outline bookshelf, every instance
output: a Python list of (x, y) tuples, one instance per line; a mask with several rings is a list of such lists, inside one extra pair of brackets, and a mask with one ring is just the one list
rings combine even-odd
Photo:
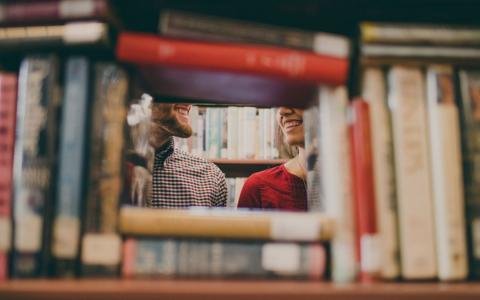
[(282, 159), (266, 159), (268, 160), (260, 159), (261, 160), (255, 159), (211, 159), (210, 161), (216, 164), (226, 175), (226, 177), (249, 177), (252, 173), (264, 170), (273, 167), (277, 166), (286, 162), (286, 160)]
[(121, 299), (125, 300), (168, 299), (184, 300), (191, 299), (201, 299), (218, 300), (222, 299), (277, 300), (293, 299), (298, 300), (324, 299), (333, 300), (378, 300), (382, 299), (397, 300), (444, 300), (448, 299), (465, 300), (480, 299), (480, 286), (472, 283), (405, 283), (397, 284), (393, 283), (357, 284), (337, 285), (330, 283), (287, 281), (258, 281), (188, 280), (108, 280), (102, 279), (90, 280), (21, 280), (0, 283), (0, 299), (47, 299), (51, 300), (60, 299), (87, 299), (94, 300)]

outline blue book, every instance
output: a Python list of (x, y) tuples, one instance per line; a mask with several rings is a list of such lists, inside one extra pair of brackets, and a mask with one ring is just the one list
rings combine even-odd
[(72, 57), (67, 60), (65, 68), (65, 85), (62, 118), (63, 122), (60, 135), (59, 162), (57, 192), (57, 202), (53, 226), (52, 252), (54, 259), (54, 271), (56, 276), (65, 277), (71, 277), (75, 275), (75, 262), (78, 256), (79, 250), (81, 215), (81, 205), (84, 193), (85, 156), (86, 134), (89, 99), (89, 61), (83, 57)]

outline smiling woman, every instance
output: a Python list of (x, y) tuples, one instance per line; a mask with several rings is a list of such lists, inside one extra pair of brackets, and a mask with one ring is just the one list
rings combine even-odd
[(246, 181), (239, 198), (238, 207), (261, 208), (303, 211), (307, 211), (306, 170), (305, 145), (303, 119), (303, 110), (294, 108), (281, 107), (277, 110), (276, 119), (278, 124), (284, 136), (284, 142), (290, 146), (297, 147), (298, 153), (295, 157), (286, 162), (285, 164), (252, 174)]

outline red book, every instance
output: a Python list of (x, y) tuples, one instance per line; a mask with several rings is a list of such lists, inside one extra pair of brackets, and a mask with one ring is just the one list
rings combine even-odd
[(217, 71), (156, 66), (138, 66), (138, 70), (143, 86), (151, 94), (159, 97), (174, 98), (179, 98), (196, 103), (200, 101), (209, 103), (238, 104), (270, 107), (281, 105), (293, 107), (301, 107), (310, 102), (316, 95), (316, 85), (280, 80), (256, 75)]
[(266, 46), (239, 44), (190, 41), (166, 38), (151, 34), (129, 33), (122, 33), (119, 37), (116, 51), (118, 59), (125, 62), (144, 65), (153, 65), (214, 70), (261, 75), (297, 81), (338, 85), (343, 84), (347, 81), (349, 61), (345, 59), (315, 54), (311, 52)]
[(373, 280), (379, 271), (380, 265), (380, 259), (379, 254), (380, 248), (376, 220), (376, 215), (373, 166), (371, 143), (370, 122), (370, 115), (368, 102), (358, 99), (352, 102), (350, 107), (351, 121), (349, 129), (352, 151), (352, 170), (354, 189), (354, 204), (356, 228), (356, 236), (357, 260), (360, 265), (360, 279), (363, 281), (369, 281)]
[(15, 138), (16, 102), (16, 90), (17, 78), (15, 74), (9, 73), (4, 73), (0, 72), (0, 281), (7, 278), (8, 261), (7, 258), (10, 247), (11, 231), (12, 196), (13, 186), (12, 173), (13, 163), (13, 154)]
[(0, 15), (0, 24), (15, 23), (27, 24), (34, 23), (40, 23), (67, 20), (75, 20), (91, 18), (107, 18), (109, 13), (107, 0), (86, 0), (82, 1), (74, 0), (58, 0), (54, 1), (50, 0), (40, 0), (42, 1), (20, 2), (14, 2), (2, 4), (0, 6), (0, 11), (3, 11)]

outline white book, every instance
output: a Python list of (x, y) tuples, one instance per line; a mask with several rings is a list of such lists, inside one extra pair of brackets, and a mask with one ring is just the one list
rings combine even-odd
[(436, 277), (437, 273), (435, 245), (435, 233), (433, 215), (433, 203), (431, 187), (429, 146), (428, 141), (428, 126), (426, 109), (424, 77), (420, 69), (400, 66), (393, 66), (388, 74), (389, 88), (389, 105), (392, 112), (392, 123), (394, 139), (394, 145), (399, 222), (401, 263), (402, 277), (406, 279), (430, 279)]
[(346, 87), (342, 86), (337, 88), (321, 87), (319, 97), (319, 126), (321, 139), (319, 144), (321, 159), (321, 178), (325, 202), (325, 212), (335, 220), (336, 226), (336, 233), (332, 240), (332, 274), (334, 282), (351, 282), (355, 280), (358, 268), (355, 258), (355, 230), (350, 158), (350, 149), (348, 135), (348, 127), (346, 114), (348, 99)]
[(428, 108), (430, 125), (431, 165), (435, 215), (438, 274), (440, 280), (456, 280), (465, 279), (468, 271), (467, 262), (464, 198), (459, 121), (459, 113), (455, 101), (455, 93), (452, 68), (448, 66), (430, 66), (427, 73), (428, 101)]
[(237, 159), (239, 155), (238, 154), (239, 143), (238, 139), (239, 135), (238, 136), (239, 130), (239, 107), (233, 106), (229, 106), (227, 110), (228, 121), (227, 125), (228, 127), (227, 131), (228, 137), (227, 144), (228, 142), (227, 149), (227, 155), (228, 159)]
[(257, 109), (254, 107), (244, 107), (242, 111), (242, 116), (241, 123), (239, 129), (242, 133), (242, 139), (240, 145), (243, 151), (243, 156), (240, 158), (249, 159), (253, 159), (256, 157), (257, 141), (256, 136), (258, 135), (257, 126)]
[(380, 274), (382, 278), (389, 279), (393, 279), (399, 276), (400, 269), (398, 253), (399, 249), (398, 240), (395, 179), (394, 174), (392, 137), (389, 112), (387, 106), (386, 86), (383, 71), (378, 68), (368, 68), (363, 71), (362, 96), (368, 103), (370, 107), (373, 163), (377, 216), (376, 216), (381, 248), (379, 252), (381, 264)]

